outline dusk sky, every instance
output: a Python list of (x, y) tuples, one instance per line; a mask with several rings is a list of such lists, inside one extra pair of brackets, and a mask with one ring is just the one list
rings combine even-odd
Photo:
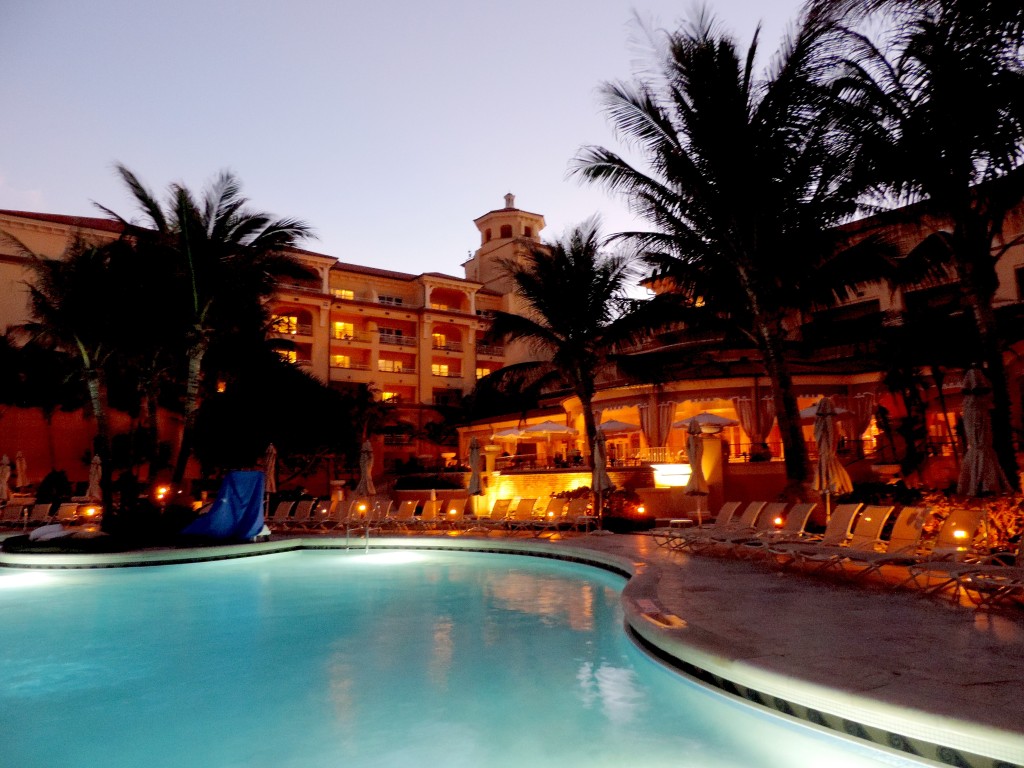
[[(222, 168), (236, 172), (255, 208), (306, 220), (320, 236), (305, 247), (346, 261), (412, 272), (437, 271), (462, 276), (461, 263), (479, 243), (472, 219), (503, 204), (503, 194), (513, 191), (518, 207), (546, 215), (548, 240), (593, 213), (601, 213), (608, 233), (631, 225), (622, 202), (566, 177), (568, 163), (583, 143), (619, 148), (600, 110), (597, 88), (602, 81), (629, 78), (639, 53), (634, 13), (656, 26), (671, 27), (694, 14), (696, 4), (666, 0), (521, 0), (504, 3), (481, 0), (361, 2), (235, 0), (181, 0), (177, 2), (10, 0), (0, 5), (0, 101), (5, 116), (0, 125), (0, 208), (101, 217), (92, 200), (132, 218), (137, 211), (112, 170), (115, 162), (124, 163), (160, 194), (174, 180), (200, 191)], [(762, 21), (762, 51), (773, 51), (799, 9), (800, 0), (710, 0), (709, 7), (745, 44)]]

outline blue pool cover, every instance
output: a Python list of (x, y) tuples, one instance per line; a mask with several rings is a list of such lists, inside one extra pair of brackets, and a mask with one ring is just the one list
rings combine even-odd
[(182, 531), (182, 535), (188, 537), (199, 537), (223, 541), (242, 541), (251, 540), (259, 534), (264, 524), (263, 508), (264, 474), (258, 471), (232, 471), (225, 477), (215, 502), (209, 512), (199, 517)]

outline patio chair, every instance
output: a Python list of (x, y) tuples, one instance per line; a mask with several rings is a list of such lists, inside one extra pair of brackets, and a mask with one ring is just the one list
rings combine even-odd
[(431, 500), (429, 499), (423, 502), (423, 506), (417, 522), (421, 529), (425, 530), (430, 529), (437, 529), (440, 514), (444, 501), (435, 499)]
[(348, 505), (345, 501), (338, 499), (332, 499), (328, 505), (321, 505), (317, 507), (318, 517), (318, 521), (316, 525), (316, 530), (323, 531), (335, 530), (344, 527), (347, 516)]
[(25, 522), (31, 507), (29, 504), (22, 504), (14, 502), (9, 502), (0, 513), (0, 525), (11, 528), (16, 527), (21, 527)]
[(957, 590), (964, 593), (977, 607), (994, 607), (1006, 601), (1020, 602), (1024, 592), (1024, 568), (1021, 564), (1020, 553), (1020, 543), (1013, 553), (996, 553), (985, 558), (985, 562), (980, 563), (957, 574)]
[(835, 545), (819, 544), (801, 548), (795, 548), (793, 554), (799, 567), (812, 566), (812, 572), (826, 571), (840, 567), (845, 558), (851, 557), (853, 552), (860, 551), (876, 553), (884, 546), (881, 537), (882, 530), (894, 510), (894, 506), (867, 505), (863, 507), (858, 514), (850, 534), (845, 541)]
[(853, 567), (852, 577), (862, 578), (879, 573), (883, 566), (905, 564), (908, 558), (916, 558), (920, 548), (924, 525), (929, 515), (929, 510), (924, 507), (908, 506), (902, 508), (898, 514), (889, 536), (881, 551), (851, 550), (844, 552), (838, 565), (846, 573)]
[(832, 547), (841, 545), (848, 540), (855, 518), (863, 505), (859, 503), (837, 505), (832, 512), (823, 534), (819, 536), (809, 536), (797, 541), (787, 540), (771, 542), (768, 546), (767, 556), (777, 564), (786, 567), (797, 560), (801, 551), (813, 547)]
[(533, 513), (532, 527), (536, 536), (540, 536), (544, 531), (555, 532), (565, 524), (565, 519), (568, 508), (568, 502), (565, 498), (551, 497), (543, 511)]
[(711, 548), (718, 552), (732, 553), (735, 548), (744, 542), (766, 535), (775, 528), (776, 522), (784, 514), (787, 504), (783, 502), (772, 502), (764, 504), (756, 516), (756, 521), (752, 528), (734, 533), (725, 532), (721, 533), (713, 532), (708, 536), (706, 548)]
[(308, 530), (314, 528), (319, 523), (319, 519), (317, 515), (317, 499), (308, 499), (299, 501), (295, 504), (294, 511), (284, 522), (284, 527), (291, 529), (301, 529)]
[(577, 497), (570, 500), (566, 508), (564, 516), (568, 531), (578, 532), (582, 529), (585, 533), (590, 531), (591, 528), (596, 526), (598, 522), (598, 517), (590, 512), (590, 508), (591, 500), (587, 497)]
[(781, 528), (774, 528), (774, 516), (767, 509), (762, 514), (762, 520), (772, 519), (773, 527), (759, 531), (755, 536), (739, 539), (732, 547), (728, 553), (741, 558), (750, 558), (766, 555), (769, 545), (786, 541), (795, 542), (805, 540), (807, 524), (817, 504), (813, 503), (797, 503), (785, 515), (785, 522)]
[(54, 504), (48, 503), (38, 503), (33, 505), (26, 522), (30, 526), (40, 526), (52, 523), (51, 511)]
[(654, 529), (655, 542), (670, 549), (677, 549), (684, 548), (685, 540), (690, 537), (703, 535), (710, 531), (725, 531), (742, 502), (734, 501), (724, 503), (715, 517), (701, 526), (693, 526), (692, 521), (687, 518), (678, 518), (670, 519), (667, 527)]
[(276, 504), (271, 512), (267, 517), (265, 522), (271, 529), (284, 527), (295, 506), (296, 502), (292, 501), (281, 501)]
[(513, 508), (510, 509), (505, 521), (505, 528), (511, 533), (529, 527), (532, 521), (537, 500), (536, 498), (526, 497), (519, 499)]
[(677, 548), (694, 552), (699, 552), (712, 547), (718, 542), (726, 540), (731, 537), (742, 536), (753, 536), (756, 532), (756, 520), (767, 503), (762, 501), (751, 501), (747, 505), (738, 517), (734, 514), (730, 519), (721, 526), (717, 524), (708, 530), (696, 529), (690, 535), (685, 531)]
[(979, 548), (975, 543), (988, 511), (982, 508), (959, 508), (953, 510), (941, 524), (934, 542), (929, 548), (926, 544), (914, 558), (909, 556), (901, 563), (908, 567), (908, 577), (897, 586), (911, 585), (929, 594), (936, 594), (952, 586), (952, 599), (959, 597), (960, 576), (984, 563), (990, 552), (984, 545)]
[(468, 497), (453, 497), (445, 504), (443, 513), (440, 523), (450, 530), (457, 530), (466, 527), (466, 518), (465, 513), (469, 501)]
[(73, 524), (77, 522), (79, 517), (78, 512), (78, 502), (66, 502), (60, 504), (55, 514), (52, 515), (52, 522), (60, 524)]
[(384, 519), (384, 527), (391, 528), (398, 530), (408, 530), (411, 526), (415, 524), (415, 513), (417, 508), (420, 503), (420, 499), (407, 499), (400, 502), (398, 506)]

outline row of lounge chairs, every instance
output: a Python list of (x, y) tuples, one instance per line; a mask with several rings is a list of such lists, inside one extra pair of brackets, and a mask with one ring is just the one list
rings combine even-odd
[(266, 524), (276, 532), (333, 532), (342, 531), (363, 533), (367, 531), (463, 531), (488, 533), (495, 530), (509, 534), (526, 531), (538, 537), (544, 533), (588, 530), (596, 524), (596, 518), (588, 512), (589, 501), (585, 498), (568, 500), (553, 498), (543, 507), (538, 507), (536, 498), (499, 499), (486, 514), (474, 514), (474, 501), (467, 497), (456, 497), (448, 500), (422, 499), (405, 500), (396, 505), (388, 498), (371, 497), (351, 499), (346, 501), (314, 499), (298, 501), (279, 501), (267, 513)]
[[(89, 505), (78, 502), (48, 503), (37, 503), (33, 502), (21, 503), (11, 501), (0, 510), (0, 529), (19, 529), (34, 528), (52, 524), (73, 525), (83, 522), (90, 517), (98, 517), (99, 508), (95, 505)], [(92, 511), (91, 515), (82, 510)]]
[(900, 566), (896, 580), (877, 578), (874, 582), (914, 588), (928, 595), (948, 595), (957, 601), (963, 595), (976, 604), (988, 606), (1024, 597), (1024, 567), (1019, 566), (1018, 552), (994, 552), (988, 547), (985, 508), (956, 508), (938, 523), (933, 536), (925, 536), (932, 513), (927, 507), (905, 506), (897, 512), (894, 506), (853, 504), (839, 504), (832, 512), (824, 532), (815, 534), (805, 530), (815, 504), (779, 504), (726, 502), (713, 522), (703, 526), (682, 527), (676, 522), (652, 531), (658, 544), (676, 551), (757, 559), (777, 567), (813, 573), (830, 573), (857, 581), (881, 575), (885, 566)]

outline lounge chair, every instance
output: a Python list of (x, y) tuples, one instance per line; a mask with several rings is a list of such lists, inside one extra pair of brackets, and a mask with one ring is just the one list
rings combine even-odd
[(79, 504), (76, 502), (66, 502), (59, 505), (56, 513), (52, 517), (52, 522), (60, 524), (73, 524), (77, 522), (79, 518), (78, 511)]
[(1007, 601), (1019, 602), (1024, 594), (1024, 568), (1021, 564), (1020, 551), (1020, 543), (1014, 553), (998, 553), (988, 556), (984, 562), (957, 574), (957, 591), (965, 593), (972, 602), (980, 607), (992, 607)]
[(852, 526), (857, 515), (863, 505), (859, 503), (838, 505), (832, 512), (824, 533), (820, 536), (807, 536), (797, 541), (789, 540), (775, 541), (769, 544), (767, 554), (776, 564), (786, 567), (797, 561), (801, 552), (816, 547), (833, 547), (842, 545), (849, 539)]
[(726, 525), (742, 504), (738, 501), (724, 503), (715, 518), (706, 518), (703, 525), (697, 526), (692, 519), (687, 517), (667, 518), (658, 519), (655, 523), (663, 523), (652, 530), (651, 534), (659, 546), (670, 548), (675, 548), (678, 537), (688, 531), (692, 534), (699, 530), (705, 530), (720, 525)]
[(716, 525), (707, 530), (697, 529), (690, 534), (684, 531), (682, 540), (677, 548), (697, 552), (713, 547), (718, 543), (739, 536), (753, 536), (756, 532), (756, 522), (766, 503), (762, 501), (754, 501), (748, 503), (742, 512), (738, 517), (734, 514), (731, 519), (721, 525)]
[(27, 519), (27, 525), (35, 527), (38, 526), (50, 524), (53, 522), (51, 512), (53, 506), (52, 503), (37, 503), (32, 506), (30, 513)]
[(293, 501), (279, 501), (264, 522), (271, 528), (280, 527), (284, 527), (294, 508), (296, 503)]
[(415, 511), (420, 503), (420, 499), (408, 499), (400, 502), (398, 506), (384, 519), (384, 527), (393, 528), (399, 530), (408, 530), (411, 526), (415, 524)]
[(505, 526), (509, 533), (529, 527), (532, 521), (537, 500), (536, 498), (528, 497), (524, 497), (519, 499), (514, 506), (510, 509), (505, 521)]
[(599, 518), (591, 512), (590, 508), (591, 500), (586, 497), (577, 497), (570, 500), (564, 513), (564, 517), (568, 530), (589, 532), (592, 527), (596, 527)]
[[(692, 526), (690, 520), (686, 518), (680, 518), (670, 519), (668, 527), (655, 529), (655, 540), (661, 545), (674, 550), (679, 549), (684, 549), (688, 538), (704, 535), (711, 531), (720, 532), (725, 532), (736, 512), (743, 502), (725, 502), (714, 519), (701, 526)], [(685, 522), (685, 527), (680, 526)]]
[(565, 517), (568, 507), (568, 502), (565, 498), (551, 497), (543, 511), (533, 514), (532, 527), (536, 536), (540, 536), (545, 530), (553, 533), (565, 524)]
[(752, 528), (734, 533), (725, 532), (721, 533), (711, 532), (703, 549), (713, 549), (717, 552), (723, 551), (728, 554), (733, 553), (736, 547), (745, 542), (768, 535), (771, 531), (776, 530), (776, 521), (780, 519), (785, 511), (787, 504), (783, 502), (771, 502), (763, 505), (760, 511), (756, 513), (756, 521)]
[(450, 530), (457, 530), (466, 527), (466, 519), (465, 512), (469, 502), (468, 497), (452, 497), (445, 505), (443, 514), (441, 520), (441, 524)]
[(882, 531), (894, 510), (894, 506), (867, 505), (863, 507), (858, 514), (850, 534), (846, 540), (837, 545), (819, 544), (793, 550), (797, 565), (801, 567), (812, 566), (813, 572), (826, 571), (839, 568), (844, 561), (858, 551), (876, 553), (882, 550), (885, 546), (881, 538)]
[(29, 504), (21, 504), (13, 502), (9, 502), (3, 509), (0, 515), (0, 525), (7, 527), (21, 527), (25, 522), (31, 507)]
[(303, 500), (296, 503), (293, 514), (288, 517), (284, 523), (285, 527), (291, 529), (300, 529), (309, 530), (315, 528), (319, 522), (317, 514), (317, 499)]
[(869, 551), (861, 549), (847, 549), (838, 564), (845, 573), (853, 569), (852, 576), (862, 578), (879, 572), (881, 568), (887, 565), (906, 564), (907, 560), (916, 558), (920, 550), (924, 524), (930, 514), (926, 507), (907, 506), (900, 509), (889, 536), (881, 551)]
[(805, 540), (807, 524), (817, 504), (813, 503), (797, 503), (785, 515), (785, 522), (781, 528), (774, 528), (774, 515), (770, 515), (768, 510), (762, 513), (762, 519), (772, 518), (773, 527), (760, 531), (754, 536), (737, 540), (728, 553), (743, 558), (751, 558), (766, 555), (769, 545), (786, 541), (795, 542)]
[(440, 514), (443, 504), (441, 500), (434, 499), (424, 501), (420, 516), (417, 521), (419, 526), (423, 529), (434, 529), (438, 526)]
[(930, 594), (938, 593), (949, 587), (954, 587), (952, 598), (957, 599), (960, 585), (959, 578), (973, 567), (981, 566), (990, 553), (985, 547), (977, 548), (975, 541), (987, 515), (987, 510), (979, 508), (959, 508), (951, 511), (949, 515), (942, 523), (932, 546), (923, 548), (916, 557), (906, 557), (901, 564), (908, 566), (908, 578), (898, 586), (911, 585)]

